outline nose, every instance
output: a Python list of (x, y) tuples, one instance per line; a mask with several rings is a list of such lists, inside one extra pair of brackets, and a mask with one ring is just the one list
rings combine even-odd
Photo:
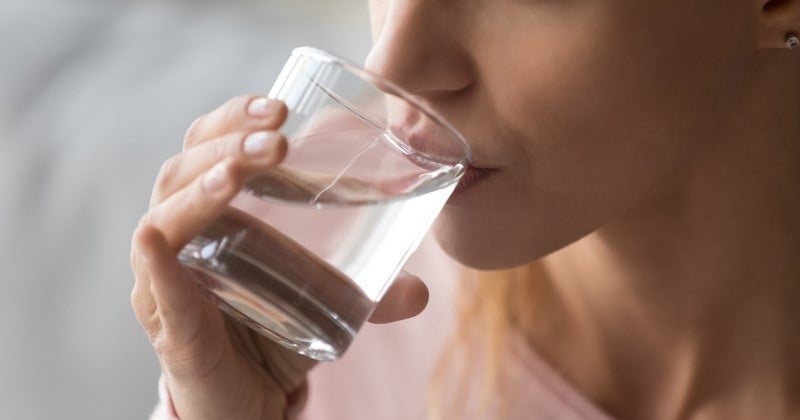
[(388, 5), (382, 12), (383, 16), (378, 18), (382, 23), (375, 30), (377, 37), (365, 63), (367, 69), (397, 84), (411, 93), (426, 99), (434, 99), (461, 91), (473, 84), (472, 71), (464, 37), (458, 33), (458, 16), (450, 7), (445, 11), (442, 6), (444, 2), (425, 0), (390, 0)]

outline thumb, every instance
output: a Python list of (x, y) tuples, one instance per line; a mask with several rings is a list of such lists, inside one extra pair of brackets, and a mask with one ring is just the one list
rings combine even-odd
[(404, 271), (402, 271), (397, 277), (378, 304), (369, 321), (373, 323), (386, 323), (393, 322), (413, 317), (422, 312), (426, 306), (429, 298), (429, 292), (427, 287), (419, 278)]

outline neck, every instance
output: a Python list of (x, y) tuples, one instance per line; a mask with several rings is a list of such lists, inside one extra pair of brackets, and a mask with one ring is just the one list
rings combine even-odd
[(544, 354), (592, 398), (622, 418), (787, 418), (800, 396), (800, 364), (794, 360), (800, 352), (800, 305), (796, 304), (800, 293), (800, 84), (796, 57), (794, 62), (759, 69), (751, 90), (721, 135), (689, 163), (681, 180), (587, 237), (544, 259), (543, 267), (553, 282), (553, 299), (561, 309), (560, 338), (549, 343), (533, 338)]

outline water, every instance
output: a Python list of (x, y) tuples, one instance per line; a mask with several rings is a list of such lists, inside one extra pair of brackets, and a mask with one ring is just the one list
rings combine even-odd
[(223, 215), (183, 250), (180, 257), (184, 264), (201, 272), (206, 283), (219, 299), (221, 308), (263, 334), (307, 356), (321, 360), (334, 360), (344, 352), (410, 254), (416, 248), (454, 188), (459, 169), (433, 162), (397, 147), (393, 139), (370, 132), (359, 131), (327, 134), (293, 140), (285, 164), (278, 170), (252, 179)]

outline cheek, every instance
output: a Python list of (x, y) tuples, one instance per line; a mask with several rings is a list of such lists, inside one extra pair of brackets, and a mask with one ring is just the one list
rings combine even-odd
[[(540, 189), (557, 191), (592, 212), (612, 212), (631, 205), (645, 193), (661, 186), (708, 142), (712, 140), (737, 99), (734, 95), (751, 58), (747, 44), (749, 39), (746, 12), (737, 13), (733, 6), (745, 3), (726, 0), (728, 19), (718, 22), (702, 17), (716, 14), (719, 0), (697, 0), (691, 8), (681, 1), (655, 2), (610, 1), (592, 3), (559, 24), (541, 29), (543, 34), (528, 33), (503, 42), (529, 46), (523, 50), (538, 52), (527, 58), (517, 57), (498, 66), (507, 70), (487, 79), (502, 126), (524, 142), (518, 145), (528, 158), (536, 183)], [(730, 32), (731, 27), (746, 28)]]
[[(448, 212), (437, 225), (437, 234), (445, 249), (464, 263), (482, 268), (499, 268), (523, 263), (574, 241), (647, 198), (651, 192), (667, 185), (713, 136), (735, 102), (733, 86), (742, 83), (750, 58), (746, 53), (750, 36), (746, 14), (728, 5), (729, 20), (712, 27), (700, 14), (709, 12), (718, 0), (697, 1), (693, 9), (673, 2), (608, 2), (587, 2), (584, 9), (570, 13), (569, 19), (543, 18), (540, 24), (506, 22), (506, 31), (482, 38), (475, 51), (479, 62), (490, 64), (481, 68), (486, 90), (490, 92), (492, 123), (503, 142), (515, 142), (513, 149), (518, 150), (514, 168), (507, 171), (503, 186), (496, 186), (491, 196), (471, 209)], [(497, 51), (526, 51), (511, 56)], [(731, 33), (734, 23), (745, 29)], [(481, 238), (482, 245), (468, 238)]]

